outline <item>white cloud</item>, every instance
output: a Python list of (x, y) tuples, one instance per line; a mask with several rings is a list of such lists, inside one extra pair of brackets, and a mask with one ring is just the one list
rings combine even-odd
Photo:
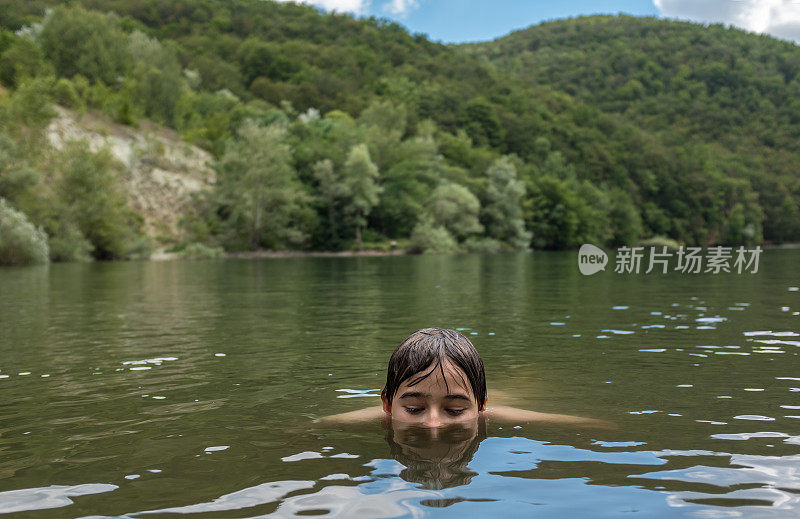
[(292, 1), (296, 3), (302, 3), (314, 5), (322, 8), (328, 11), (347, 12), (355, 14), (363, 14), (368, 6), (370, 0), (276, 0), (280, 2), (285, 2)]
[[(291, 2), (307, 4), (316, 6), (328, 11), (346, 12), (358, 15), (366, 14), (372, 0), (275, 0), (281, 2)], [(381, 7), (384, 12), (397, 16), (402, 17), (406, 16), (409, 12), (419, 6), (419, 0), (388, 0), (382, 3)]]
[(722, 23), (739, 27), (753, 32), (769, 34), (779, 38), (791, 40), (800, 43), (800, 0), (653, 0), (662, 16), (709, 23)]
[(385, 4), (384, 9), (395, 15), (401, 16), (405, 16), (411, 10), (418, 7), (418, 0), (391, 0)]

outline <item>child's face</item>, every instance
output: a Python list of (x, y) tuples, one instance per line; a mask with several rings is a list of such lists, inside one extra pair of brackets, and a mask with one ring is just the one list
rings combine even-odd
[[(479, 413), (479, 406), (473, 391), (463, 370), (446, 359), (440, 367), (433, 364), (421, 372), (410, 377), (401, 384), (391, 402), (383, 398), (383, 410), (390, 414), (393, 421), (420, 425), (426, 427), (440, 427), (445, 425), (475, 421)], [(428, 376), (413, 386), (408, 385), (419, 377), (430, 372)]]

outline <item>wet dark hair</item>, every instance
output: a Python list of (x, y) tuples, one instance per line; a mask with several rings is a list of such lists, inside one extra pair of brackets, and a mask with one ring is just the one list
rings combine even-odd
[(390, 403), (397, 392), (401, 384), (413, 376), (420, 374), (408, 384), (412, 387), (439, 369), (444, 379), (444, 361), (448, 360), (461, 369), (466, 376), (475, 396), (479, 410), (483, 409), (486, 393), (486, 385), (483, 361), (474, 346), (466, 337), (454, 330), (435, 328), (419, 329), (407, 337), (395, 350), (389, 360), (386, 385), (381, 393)]

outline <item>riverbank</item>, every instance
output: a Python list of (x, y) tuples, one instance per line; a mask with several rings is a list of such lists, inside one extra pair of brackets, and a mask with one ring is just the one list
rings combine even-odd
[[(222, 259), (249, 259), (272, 258), (315, 257), (362, 257), (395, 256), (413, 254), (415, 253), (409, 249), (398, 249), (388, 250), (370, 249), (372, 250), (354, 251), (298, 251), (294, 250), (278, 251), (263, 250), (256, 251), (226, 252), (218, 258)], [(149, 259), (153, 261), (167, 261), (192, 259), (175, 252), (157, 251), (152, 254)]]
[[(405, 248), (398, 248), (389, 250), (371, 249), (360, 251), (303, 251), (295, 250), (275, 251), (267, 250), (251, 251), (225, 252), (218, 258), (227, 259), (249, 259), (272, 258), (313, 257), (365, 257), (394, 256), (416, 254), (413, 250)], [(190, 259), (176, 252), (167, 252), (162, 249), (153, 253), (149, 259), (153, 261), (165, 261)], [(786, 244), (775, 244), (761, 245), (762, 249), (800, 249), (800, 243), (788, 243)]]
[(374, 250), (350, 251), (271, 251), (267, 250), (261, 251), (255, 251), (233, 252), (224, 254), (226, 258), (241, 259), (270, 258), (295, 257), (361, 257), (384, 256), (395, 256), (399, 255), (414, 254), (410, 249), (399, 249), (387, 250), (372, 249)]

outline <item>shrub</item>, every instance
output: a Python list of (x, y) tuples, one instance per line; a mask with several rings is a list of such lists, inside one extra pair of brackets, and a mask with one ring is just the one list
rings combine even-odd
[(480, 209), (480, 203), (477, 197), (464, 186), (448, 182), (438, 186), (431, 195), (430, 206), (431, 213), (436, 223), (443, 226), (455, 236), (461, 238), (474, 233), (481, 233), (485, 230), (478, 220)]
[(72, 82), (64, 78), (60, 78), (55, 84), (52, 91), (53, 99), (57, 104), (70, 108), (80, 108), (81, 102), (76, 89)]
[(119, 20), (116, 16), (86, 10), (79, 6), (74, 7), (58, 6), (45, 17), (39, 39), (44, 54), (52, 61), (59, 76), (68, 77), (81, 74), (92, 80), (100, 80), (107, 84), (113, 84), (130, 68), (131, 56), (128, 46), (128, 36), (121, 30)]
[(0, 198), (0, 265), (19, 265), (48, 263), (48, 243), (47, 236), (41, 228), (37, 228), (30, 222), (25, 214), (12, 208), (4, 199)]
[(196, 242), (195, 242), (188, 245), (180, 252), (180, 256), (187, 259), (210, 259), (219, 258), (224, 255), (224, 250), (220, 247), (212, 247)]
[[(23, 164), (13, 169), (2, 170), (2, 162), (0, 162), (0, 196), (5, 198), (13, 203), (24, 193), (40, 182), (42, 175), (40, 172)], [(0, 161), (5, 157), (0, 156)]]
[(72, 222), (94, 247), (93, 254), (96, 259), (122, 259), (132, 256), (140, 256), (146, 253), (147, 243), (141, 242), (135, 215), (128, 205), (119, 176), (119, 166), (107, 150), (101, 150), (98, 154), (92, 153), (86, 142), (72, 141), (55, 158), (59, 160), (60, 178), (57, 186), (57, 192), (64, 207), (64, 213), (60, 217)]
[(52, 71), (52, 66), (45, 62), (41, 49), (30, 39), (22, 37), (15, 37), (9, 48), (0, 54), (0, 82), (10, 87), (17, 87), (24, 79), (46, 74)]
[(132, 260), (148, 260), (152, 254), (153, 246), (151, 240), (148, 236), (141, 234), (136, 234), (127, 244), (125, 259)]
[(62, 228), (50, 238), (50, 259), (53, 261), (91, 261), (91, 254), (95, 248), (92, 245), (75, 226), (67, 225)]
[(426, 219), (415, 226), (410, 239), (410, 247), (412, 251), (419, 252), (443, 253), (458, 252), (458, 247), (456, 241), (450, 233), (442, 226), (437, 226), (431, 221)]
[(52, 88), (51, 78), (37, 78), (25, 80), (11, 97), (10, 103), (6, 104), (10, 121), (14, 125), (25, 125), (31, 127), (44, 127), (56, 113), (52, 108), (50, 102), (50, 96)]

